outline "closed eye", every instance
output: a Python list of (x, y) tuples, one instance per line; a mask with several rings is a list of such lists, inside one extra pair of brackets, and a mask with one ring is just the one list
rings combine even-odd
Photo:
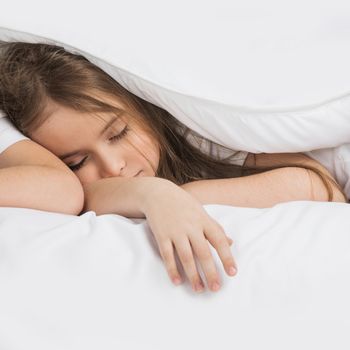
[[(123, 130), (120, 133), (109, 138), (108, 140), (112, 142), (115, 142), (121, 139), (127, 134), (129, 130), (128, 126), (125, 126)], [(80, 162), (76, 164), (68, 165), (69, 168), (73, 171), (78, 171), (84, 164), (88, 156), (85, 156)]]
[(117, 141), (121, 139), (128, 133), (129, 129), (127, 125), (126, 125), (122, 131), (118, 134), (113, 136), (108, 139), (109, 141), (113, 142)]
[(76, 164), (68, 165), (68, 166), (72, 171), (76, 171), (80, 169), (84, 164), (87, 158), (87, 156), (83, 158), (81, 162), (80, 160), (80, 162)]

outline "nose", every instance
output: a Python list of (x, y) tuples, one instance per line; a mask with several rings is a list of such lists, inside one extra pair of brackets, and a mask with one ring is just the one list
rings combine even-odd
[(116, 157), (112, 157), (110, 158), (106, 158), (101, 160), (100, 174), (101, 178), (105, 178), (114, 177), (124, 176), (125, 173), (126, 163), (124, 159), (117, 159)]

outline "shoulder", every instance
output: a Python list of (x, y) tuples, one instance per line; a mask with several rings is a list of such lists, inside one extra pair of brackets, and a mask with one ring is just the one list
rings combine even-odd
[(22, 139), (12, 144), (3, 151), (0, 155), (0, 168), (3, 168), (26, 165), (30, 165), (47, 166), (57, 168), (66, 169), (65, 164), (58, 158), (56, 156), (40, 145), (34, 142), (29, 139)]

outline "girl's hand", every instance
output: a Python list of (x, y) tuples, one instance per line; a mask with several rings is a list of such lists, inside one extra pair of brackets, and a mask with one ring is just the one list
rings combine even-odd
[(174, 249), (175, 249), (183, 266), (185, 272), (191, 283), (194, 290), (199, 292), (205, 288), (197, 269), (194, 256), (196, 255), (201, 265), (203, 271), (206, 277), (209, 288), (213, 291), (217, 291), (220, 287), (220, 282), (213, 258), (206, 240), (216, 249), (228, 275), (232, 276), (236, 274), (236, 266), (230, 248), (232, 241), (225, 233), (222, 227), (206, 213), (202, 206), (197, 200), (184, 190), (170, 181), (166, 181), (161, 183), (156, 189), (153, 189), (151, 194), (144, 199), (143, 211), (157, 242), (162, 258), (164, 261), (169, 276), (175, 284), (181, 283), (181, 278), (175, 260)]

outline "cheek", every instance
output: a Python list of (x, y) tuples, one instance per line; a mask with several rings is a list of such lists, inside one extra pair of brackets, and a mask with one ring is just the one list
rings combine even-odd
[(150, 167), (155, 171), (156, 171), (158, 166), (159, 160), (159, 155), (158, 148), (157, 148), (152, 144), (147, 141), (140, 142), (140, 141), (134, 145), (138, 148), (133, 150), (135, 157), (136, 158), (140, 161), (148, 166), (152, 166)]
[(149, 145), (149, 159), (155, 168), (155, 170), (157, 170), (159, 163), (160, 155), (160, 151), (158, 145), (154, 143), (150, 144)]
[(160, 155), (158, 144), (151, 137), (143, 135), (141, 137), (137, 135), (136, 135), (130, 139), (131, 143), (133, 143), (135, 147), (135, 151), (138, 152), (140, 156), (143, 155), (148, 159), (150, 160), (152, 164), (158, 164), (159, 158), (159, 153)]

